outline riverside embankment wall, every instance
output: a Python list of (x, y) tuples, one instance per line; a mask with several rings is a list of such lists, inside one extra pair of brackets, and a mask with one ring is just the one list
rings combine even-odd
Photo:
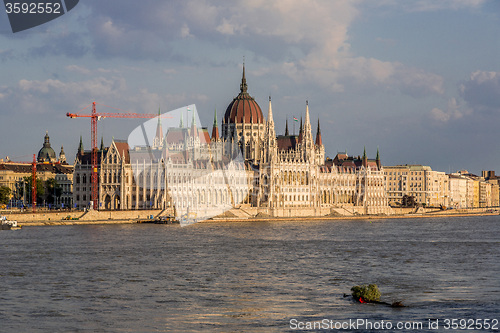
[[(119, 221), (123, 222), (128, 220), (133, 221), (139, 219), (147, 219), (152, 215), (154, 218), (165, 211), (158, 210), (133, 210), (131, 211), (92, 211), (84, 212), (80, 211), (66, 212), (39, 212), (35, 213), (31, 212), (18, 213), (14, 213), (7, 211), (0, 212), (0, 215), (4, 215), (11, 220), (16, 220), (21, 223), (47, 223), (63, 221), (69, 217), (68, 222), (85, 221), (94, 221), (98, 222), (109, 221)], [(79, 219), (77, 220), (70, 220), (72, 219)]]
[[(312, 218), (320, 219), (369, 218), (383, 218), (384, 216), (388, 218), (407, 217), (444, 217), (448, 216), (487, 215), (498, 215), (500, 211), (490, 208), (480, 208), (443, 210), (427, 208), (419, 208), (418, 210), (414, 208), (393, 208), (390, 214), (365, 215), (358, 211), (346, 208), (324, 209), (299, 209), (287, 210), (277, 214), (270, 209), (242, 207), (240, 208), (234, 208), (229, 211), (231, 217), (217, 216), (213, 220), (246, 220), (289, 219), (297, 219), (304, 218), (304, 220)], [(64, 212), (39, 212), (35, 213), (29, 212), (19, 213), (6, 210), (0, 211), (0, 215), (6, 215), (8, 219), (16, 220), (22, 225), (80, 224), (97, 223), (132, 223), (138, 220), (143, 220), (164, 215), (171, 215), (174, 211), (166, 210), (141, 210), (119, 211), (92, 211), (84, 212), (80, 211)]]

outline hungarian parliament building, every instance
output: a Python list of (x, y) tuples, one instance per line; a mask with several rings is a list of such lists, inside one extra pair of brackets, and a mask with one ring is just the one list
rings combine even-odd
[[(102, 144), (98, 154), (98, 209), (115, 210), (154, 209), (171, 210), (178, 216), (193, 216), (199, 220), (222, 215), (274, 217), (344, 215), (348, 212), (355, 214), (390, 214), (383, 170), (378, 150), (375, 159), (368, 159), (365, 151), (362, 156), (353, 157), (339, 152), (334, 159), (326, 158), (319, 122), (314, 137), (307, 101), (305, 107), (305, 116), (300, 125), (299, 134), (290, 135), (287, 124), (284, 135), (276, 135), (270, 97), (266, 120), (259, 105), (249, 94), (243, 64), (243, 73), (239, 93), (228, 106), (222, 119), (220, 130), (216, 111), (211, 134), (208, 129), (197, 126), (194, 114), (190, 124), (181, 119), (178, 127), (169, 127), (165, 134), (159, 116), (154, 138), (150, 144), (131, 146), (125, 140), (113, 140), (108, 148)], [(81, 140), (76, 157), (73, 178), (73, 201), (77, 208), (89, 207), (91, 196), (91, 152), (84, 150)]]

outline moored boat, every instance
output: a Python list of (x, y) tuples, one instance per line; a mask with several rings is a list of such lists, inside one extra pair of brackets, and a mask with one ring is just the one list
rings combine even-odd
[(10, 230), (21, 229), (22, 227), (18, 225), (18, 222), (14, 220), (8, 220), (6, 216), (0, 216), (1, 226), (1, 230)]

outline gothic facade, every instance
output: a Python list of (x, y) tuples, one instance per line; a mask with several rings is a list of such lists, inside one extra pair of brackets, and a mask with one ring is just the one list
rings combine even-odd
[[(249, 215), (264, 214), (271, 216), (324, 215), (347, 211), (353, 214), (370, 214), (389, 213), (383, 170), (378, 152), (375, 160), (368, 159), (365, 152), (362, 157), (352, 157), (340, 153), (333, 160), (325, 158), (325, 148), (322, 141), (319, 119), (315, 138), (313, 135), (308, 102), (305, 107), (305, 118), (300, 127), (299, 135), (290, 135), (287, 128), (284, 135), (276, 135), (272, 106), (270, 97), (267, 119), (263, 116), (260, 105), (249, 95), (244, 66), (239, 93), (228, 106), (223, 117), (220, 136), (217, 116), (215, 112), (211, 136), (206, 128), (197, 127), (194, 116), (189, 127), (183, 124), (182, 119), (178, 128), (169, 128), (165, 135), (159, 118), (155, 136), (150, 147), (128, 147), (127, 142), (114, 140), (108, 149), (101, 146), (99, 165), (99, 195), (100, 207), (106, 209), (175, 209), (178, 216), (193, 214), (200, 218), (207, 218), (221, 214), (235, 207)], [(90, 152), (84, 152), (81, 146), (75, 164), (75, 203), (82, 208), (90, 199)], [(78, 186), (78, 180), (82, 181), (84, 176), (87, 186)]]

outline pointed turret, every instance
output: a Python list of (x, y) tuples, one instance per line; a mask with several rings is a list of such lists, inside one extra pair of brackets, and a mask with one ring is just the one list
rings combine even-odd
[(84, 153), (84, 148), (82, 138), (82, 136), (80, 136), (79, 148), (78, 149), (78, 154), (83, 155)]
[(153, 140), (153, 148), (156, 149), (161, 148), (163, 143), (163, 134), (161, 120), (161, 113), (160, 108), (159, 106), (158, 115), (158, 120), (156, 132), (155, 136)]
[(362, 159), (362, 165), (366, 168), (368, 166), (368, 162), (366, 154), (366, 147), (364, 147), (364, 151)]
[(306, 101), (306, 109), (305, 120), (303, 124), (302, 129), (301, 142), (303, 151), (306, 155), (309, 161), (312, 157), (312, 152), (314, 148), (314, 141), (313, 139), (311, 126), (310, 119), (309, 109), (308, 105), (308, 101)]
[(288, 123), (287, 117), (286, 119), (285, 132), (285, 136), (289, 136)]
[(217, 141), (219, 138), (219, 132), (217, 120), (217, 111), (215, 107), (214, 116), (214, 120), (213, 124), (212, 135), (211, 137), (212, 141)]
[(320, 126), (320, 122), (318, 117), (318, 120), (317, 131), (315, 144), (318, 146), (321, 146), (322, 144), (322, 140)]
[(179, 128), (183, 128), (184, 127), (183, 120), (183, 114), (181, 111), (181, 114)]
[(101, 139), (100, 150), (103, 151), (104, 150), (104, 146), (103, 137), (101, 137)]
[(61, 164), (65, 164), (66, 162), (66, 158), (65, 153), (63, 147), (64, 146), (61, 146), (61, 150), (59, 156), (59, 161)]
[(272, 110), (272, 105), (271, 98), (269, 95), (269, 104), (268, 117), (266, 125), (266, 129), (264, 138), (264, 142), (266, 143), (264, 151), (264, 162), (270, 162), (276, 158), (276, 140), (275, 129)]
[(272, 111), (271, 96), (269, 96), (269, 104), (268, 117), (267, 121), (274, 124), (273, 116)]
[(240, 85), (240, 89), (241, 93), (247, 93), (248, 86), (247, 85), (245, 74), (245, 65), (243, 62), (243, 70), (242, 77), (242, 81)]
[(197, 126), (196, 125), (195, 113), (193, 110), (192, 117), (191, 125), (190, 136), (194, 138), (198, 136)]
[(303, 129), (307, 130), (307, 129), (308, 124), (310, 127), (310, 118), (308, 104), (308, 100), (306, 100), (306, 112), (304, 126), (305, 128)]
[(302, 115), (301, 117), (299, 129), (299, 135), (298, 142), (300, 143), (302, 140), (303, 132), (303, 128)]
[(376, 163), (377, 165), (378, 170), (381, 170), (381, 162), (379, 152), (379, 148), (377, 147)]

